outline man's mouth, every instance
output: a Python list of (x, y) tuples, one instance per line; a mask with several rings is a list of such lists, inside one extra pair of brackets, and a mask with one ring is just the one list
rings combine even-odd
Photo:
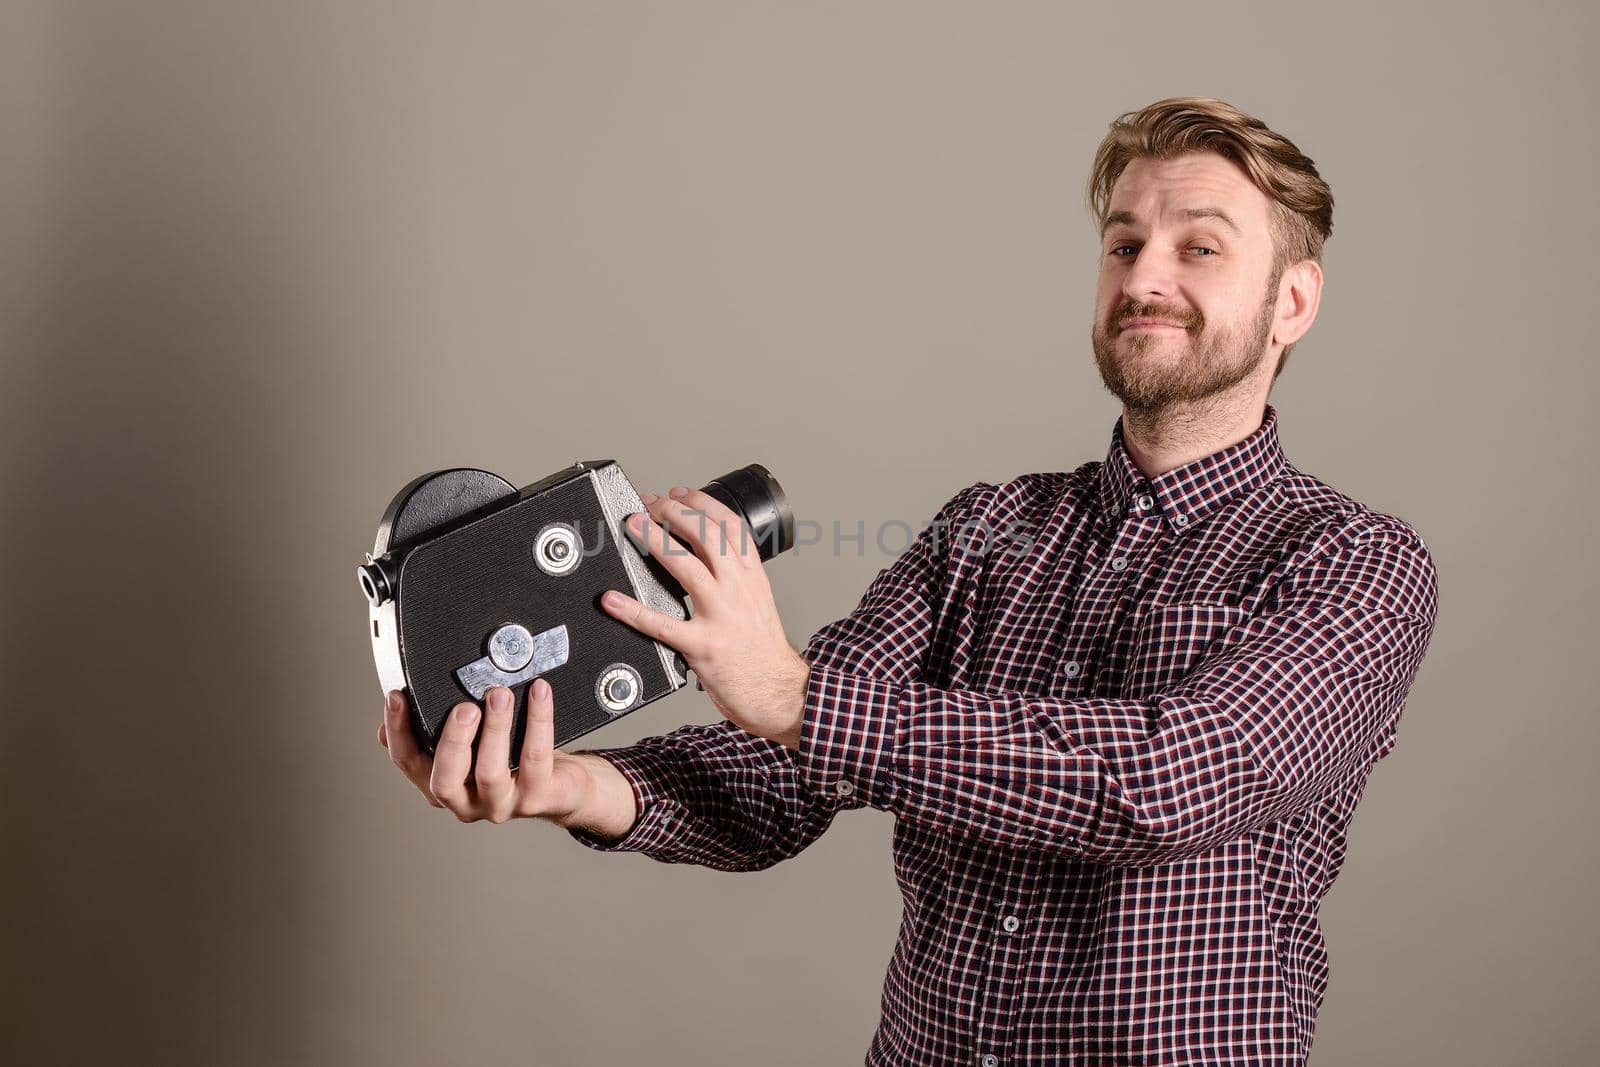
[(1148, 319), (1141, 319), (1128, 320), (1121, 328), (1121, 332), (1126, 332), (1134, 330), (1187, 330), (1184, 326), (1162, 320)]

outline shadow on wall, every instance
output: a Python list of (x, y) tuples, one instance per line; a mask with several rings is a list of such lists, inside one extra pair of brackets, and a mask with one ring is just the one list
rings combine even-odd
[(0, 752), (5, 783), (7, 1047), (14, 1063), (82, 1062), (101, 1052), (161, 1063), (282, 1062), (299, 1042), (296, 975), (303, 973), (305, 878), (283, 736), (270, 725), (293, 697), (276, 642), (291, 618), (283, 580), (268, 569), (295, 474), (293, 384), (298, 362), (282, 250), (237, 178), (248, 166), (216, 158), (260, 81), (207, 77), (207, 98), (162, 69), (156, 45), (119, 40), (119, 28), (59, 14), (59, 55), (32, 131), (49, 157), (17, 206), (22, 238), (8, 250), (30, 288), (7, 344), (7, 514), (5, 683), (8, 727)]

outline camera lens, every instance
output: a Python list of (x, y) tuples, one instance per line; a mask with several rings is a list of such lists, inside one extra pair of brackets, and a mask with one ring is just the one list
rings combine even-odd
[(751, 464), (712, 480), (702, 491), (722, 502), (748, 523), (757, 546), (760, 560), (764, 562), (791, 548), (794, 542), (794, 520), (786, 494), (776, 479), (761, 464)]

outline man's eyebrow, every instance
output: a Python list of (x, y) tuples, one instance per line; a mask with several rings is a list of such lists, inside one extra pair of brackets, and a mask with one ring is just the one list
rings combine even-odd
[[(1190, 219), (1215, 218), (1225, 225), (1237, 236), (1242, 236), (1242, 231), (1230, 216), (1220, 208), (1212, 207), (1198, 207), (1183, 210), (1180, 214)], [(1117, 224), (1134, 225), (1137, 221), (1136, 217), (1129, 211), (1118, 211), (1107, 214), (1101, 232), (1103, 236), (1110, 227)]]
[(1116, 211), (1110, 213), (1105, 217), (1101, 229), (1102, 238), (1111, 226), (1119, 224), (1132, 225), (1137, 221), (1130, 211)]
[(1241, 230), (1231, 217), (1220, 208), (1210, 207), (1188, 208), (1182, 214), (1191, 219), (1205, 218), (1214, 218), (1226, 225), (1237, 236), (1242, 236)]

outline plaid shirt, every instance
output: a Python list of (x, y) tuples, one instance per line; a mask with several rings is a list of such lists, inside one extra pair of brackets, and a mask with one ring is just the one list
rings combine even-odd
[(807, 848), (844, 809), (868, 806), (894, 813), (893, 854), (904, 909), (868, 1065), (1304, 1064), (1330, 971), (1317, 909), (1343, 864), (1348, 826), (1373, 765), (1393, 748), (1397, 721), (1434, 628), (1436, 572), (1424, 540), (1404, 520), (1371, 510), (1289, 465), (1280, 448), (1275, 410), (1267, 404), (1262, 425), (1243, 441), (1150, 479), (1128, 457), (1119, 418), (1104, 462), (966, 487), (868, 589), (853, 613), (818, 630), (803, 652), (812, 667), (797, 753), (724, 723), (687, 726), (626, 748), (598, 749), (634, 784), (641, 816), (619, 840), (569, 829), (585, 846), (732, 871), (764, 869)]

